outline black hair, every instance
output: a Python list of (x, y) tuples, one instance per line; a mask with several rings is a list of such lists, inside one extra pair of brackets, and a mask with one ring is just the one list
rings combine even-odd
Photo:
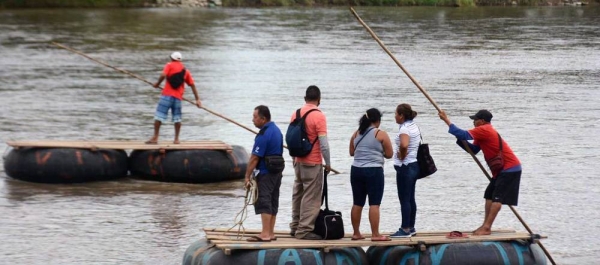
[(311, 85), (306, 89), (305, 100), (308, 101), (314, 101), (320, 99), (321, 95), (320, 89), (316, 86), (315, 85)]
[(271, 119), (271, 116), (270, 111), (268, 107), (264, 105), (260, 105), (256, 107), (255, 108), (255, 109), (260, 117), (264, 118), (268, 121), (272, 120)]
[(412, 120), (417, 116), (417, 112), (412, 110), (410, 105), (405, 103), (404, 103), (397, 106), (396, 111), (399, 114), (403, 115), (405, 120)]
[(362, 136), (365, 132), (373, 123), (382, 121), (381, 120), (382, 114), (379, 110), (375, 108), (372, 108), (368, 110), (362, 116), (359, 121), (359, 132)]

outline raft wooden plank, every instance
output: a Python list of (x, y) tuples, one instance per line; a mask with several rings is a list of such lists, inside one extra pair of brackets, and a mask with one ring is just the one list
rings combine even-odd
[(411, 246), (423, 243), (426, 245), (436, 244), (493, 241), (528, 240), (530, 237), (529, 233), (517, 233), (513, 234), (503, 234), (483, 236), (471, 236), (467, 238), (463, 238), (449, 239), (444, 236), (440, 236), (401, 238), (395, 238), (390, 241), (383, 241), (373, 242), (369, 240), (363, 240), (353, 241), (346, 238), (338, 240), (301, 240), (291, 238), (282, 242), (278, 241), (264, 242), (253, 242), (226, 240), (210, 240), (215, 246), (221, 249), (263, 249), (286, 248), (317, 248), (321, 249), (330, 248), (360, 247), (375, 246), (397, 246), (402, 245)]
[[(218, 236), (237, 236), (238, 234), (237, 230), (229, 230), (225, 228), (206, 228), (208, 229), (203, 229), (208, 238), (213, 235)], [(419, 236), (440, 235), (444, 236), (451, 231), (424, 231), (416, 233)], [(276, 230), (275, 235), (279, 238), (293, 238), (289, 235), (289, 231), (281, 230)], [(262, 231), (255, 229), (246, 229), (245, 232), (241, 231), (240, 230), (239, 234), (250, 235), (257, 235)], [(497, 230), (492, 230), (492, 234), (505, 233), (516, 233), (516, 231), (512, 229), (499, 229)], [(350, 233), (346, 233), (344, 238), (351, 238), (352, 234)], [(363, 237), (364, 236), (368, 238), (371, 237), (371, 234), (363, 233)], [(471, 231), (461, 231), (462, 233), (467, 234), (471, 233)], [(390, 233), (381, 233), (387, 235), (394, 233), (392, 232)]]
[(215, 150), (224, 150), (229, 151), (233, 149), (231, 146), (221, 141), (183, 141), (179, 144), (174, 144), (171, 142), (166, 141), (155, 144), (146, 144), (142, 141), (74, 141), (52, 140), (43, 140), (39, 141), (7, 141), (8, 145), (16, 148), (21, 147), (38, 147), (61, 148), (103, 149), (115, 149), (148, 150), (159, 150), (157, 149), (172, 150), (198, 149)]

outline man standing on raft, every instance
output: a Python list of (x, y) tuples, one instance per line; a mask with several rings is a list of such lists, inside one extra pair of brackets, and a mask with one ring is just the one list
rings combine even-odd
[(157, 144), (158, 142), (160, 128), (161, 124), (167, 120), (168, 112), (171, 108), (172, 120), (175, 130), (174, 144), (180, 144), (179, 136), (181, 125), (182, 112), (181, 111), (181, 101), (182, 101), (185, 88), (185, 84), (189, 85), (192, 89), (196, 100), (196, 105), (201, 108), (201, 101), (199, 97), (191, 74), (181, 62), (182, 56), (180, 52), (173, 52), (170, 56), (171, 62), (166, 64), (158, 80), (153, 86), (158, 89), (163, 80), (168, 79), (163, 90), (155, 113), (154, 134), (152, 138), (144, 143), (149, 144)]
[(467, 131), (459, 128), (451, 122), (444, 111), (439, 112), (439, 116), (449, 127), (449, 133), (453, 135), (457, 138), (457, 144), (465, 149), (461, 141), (473, 140), (473, 144), (466, 142), (475, 155), (481, 150), (484, 154), (485, 159), (492, 172), (493, 177), (490, 182), (484, 193), (485, 203), (485, 216), (483, 224), (472, 233), (475, 235), (487, 235), (491, 234), (491, 228), (494, 221), (503, 204), (516, 206), (518, 202), (519, 188), (522, 169), (520, 162), (506, 142), (502, 138), (491, 124), (491, 120), (493, 116), (488, 110), (479, 110), (475, 115), (469, 116), (472, 120), (475, 128)]

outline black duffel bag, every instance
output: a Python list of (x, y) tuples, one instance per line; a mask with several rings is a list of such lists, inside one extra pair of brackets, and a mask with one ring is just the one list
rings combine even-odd
[(340, 239), (344, 237), (344, 228), (342, 216), (341, 212), (329, 210), (328, 204), (327, 187), (327, 177), (328, 171), (324, 171), (324, 183), (323, 188), (322, 203), (325, 202), (325, 209), (321, 209), (316, 219), (315, 224), (314, 233), (320, 236), (324, 239)]

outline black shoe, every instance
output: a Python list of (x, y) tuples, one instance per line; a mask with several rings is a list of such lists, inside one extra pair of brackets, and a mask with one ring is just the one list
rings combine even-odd
[(295, 237), (296, 231), (297, 230), (291, 230), (290, 232), (290, 236)]
[(303, 237), (298, 239), (307, 240), (322, 240), (322, 237), (314, 233), (310, 232), (308, 233)]

